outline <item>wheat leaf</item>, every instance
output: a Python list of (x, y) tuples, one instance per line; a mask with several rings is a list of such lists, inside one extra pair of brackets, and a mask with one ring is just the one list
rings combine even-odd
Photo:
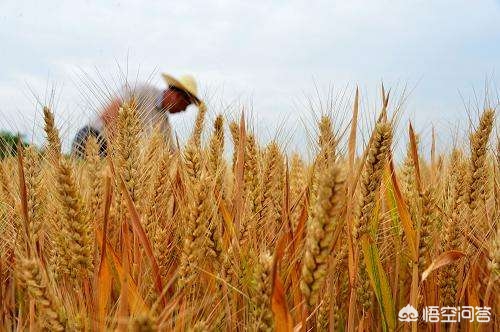
[(425, 281), (430, 274), (434, 271), (440, 268), (453, 263), (465, 256), (465, 253), (464, 253), (460, 251), (452, 250), (443, 253), (433, 260), (427, 269), (422, 273), (421, 282)]
[(361, 243), (364, 259), (371, 284), (377, 298), (384, 321), (391, 332), (396, 328), (396, 316), (394, 302), (392, 296), (392, 291), (389, 284), (388, 279), (381, 263), (379, 252), (377, 247), (368, 234), (364, 234), (361, 240)]

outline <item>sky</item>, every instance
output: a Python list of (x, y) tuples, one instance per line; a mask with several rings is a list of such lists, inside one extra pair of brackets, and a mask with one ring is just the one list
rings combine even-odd
[[(362, 101), (362, 115), (367, 127), (380, 105), (380, 83), (392, 91), (394, 107), (406, 90), (399, 131), (403, 142), (408, 119), (412, 120), (420, 134), (429, 138), (432, 127), (439, 128), (441, 142), (449, 142), (457, 130), (466, 130), (471, 113), (482, 107), (486, 89), (494, 106), (499, 102), (496, 84), (500, 62), (500, 1), (297, 1), (21, 1), (1, 0), (0, 8), (0, 128), (22, 132), (37, 143), (43, 140), (40, 103), (48, 102), (54, 89), (53, 107), (67, 147), (75, 131), (91, 118), (97, 110), (93, 93), (108, 87), (112, 89), (119, 87), (126, 77), (130, 80), (146, 80), (159, 87), (164, 86), (159, 73), (168, 72), (174, 75), (192, 74), (197, 78), (201, 94), (209, 99), (212, 113), (222, 112), (235, 118), (242, 107), (251, 112), (254, 125), (269, 139), (274, 138), (276, 128), (280, 129), (280, 139), (294, 148), (302, 144), (307, 135), (303, 127), (312, 125), (313, 120), (308, 101), (312, 101), (316, 110), (333, 98), (339, 128), (348, 119), (355, 87), (359, 85)], [(175, 130), (182, 136), (188, 132), (196, 113), (192, 108), (171, 118)]]

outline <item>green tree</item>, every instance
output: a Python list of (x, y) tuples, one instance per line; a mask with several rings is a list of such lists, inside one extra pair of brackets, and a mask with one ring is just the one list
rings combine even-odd
[(16, 134), (6, 131), (0, 131), (0, 160), (10, 156), (15, 156), (17, 152), (17, 145), (20, 139), (22, 143), (24, 147), (28, 145), (20, 134)]

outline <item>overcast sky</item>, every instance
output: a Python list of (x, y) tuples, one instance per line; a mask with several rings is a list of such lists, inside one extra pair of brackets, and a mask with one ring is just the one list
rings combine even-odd
[[(376, 98), (381, 80), (388, 87), (401, 91), (405, 84), (413, 91), (404, 105), (405, 116), (414, 119), (420, 133), (428, 134), (431, 125), (447, 128), (450, 135), (457, 122), (466, 123), (468, 118), (462, 98), (474, 101), (474, 90), (482, 97), (487, 79), (494, 98), (498, 98), (495, 82), (500, 65), (500, 1), (174, 1), (19, 1), (1, 0), (0, 7), (0, 127), (32, 134), (35, 140), (43, 136), (40, 125), (40, 110), (35, 103), (36, 97), (47, 102), (48, 90), (55, 86), (57, 103), (54, 108), (68, 141), (76, 129), (91, 117), (88, 83), (92, 80), (99, 86), (119, 86), (121, 69), (133, 81), (138, 71), (140, 79), (148, 79), (160, 88), (163, 84), (158, 73), (164, 71), (177, 75), (187, 73), (195, 75), (203, 92), (216, 100), (217, 107), (237, 102), (252, 108), (259, 127), (267, 128), (270, 137), (274, 126), (284, 123), (287, 129), (303, 125), (299, 120), (309, 117), (305, 106), (306, 96), (314, 96), (316, 87), (325, 99), (330, 86), (336, 94), (345, 91), (351, 96), (357, 83), (360, 87), (365, 108), (375, 110), (379, 102)], [(189, 126), (195, 112), (191, 109), (172, 118), (176, 129), (181, 132)]]

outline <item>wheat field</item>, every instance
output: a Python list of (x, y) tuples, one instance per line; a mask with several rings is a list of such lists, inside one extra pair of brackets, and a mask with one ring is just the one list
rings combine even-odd
[[(423, 154), (415, 129), (405, 124), (404, 139), (408, 144), (404, 158), (394, 158), (395, 123), (387, 93), (383, 92), (383, 105), (365, 143), (358, 136), (359, 99), (357, 90), (348, 125), (341, 129), (331, 113), (318, 117), (313, 159), (286, 152), (275, 139), (263, 146), (241, 111), (236, 122), (219, 115), (212, 124), (207, 122), (207, 106), (202, 103), (187, 143), (174, 149), (158, 131), (145, 137), (133, 101), (122, 105), (115, 134), (108, 136), (108, 155), (100, 159), (97, 140), (89, 139), (83, 161), (63, 153), (60, 134), (50, 107), (43, 108), (46, 142), (42, 148), (18, 145), (17, 154), (0, 160), (0, 331), (15, 331), (339, 331), (500, 331), (500, 147), (495, 124), (495, 108), (487, 107), (472, 122), (467, 145), (452, 147), (439, 154), (433, 141), (431, 152)], [(429, 323), (422, 319), (422, 309), (433, 306), (491, 308), (490, 322), (470, 321)], [(409, 305), (419, 313), (419, 319), (403, 323), (399, 310)], [(347, 145), (340, 149), (338, 132), (343, 132)], [(227, 154), (227, 141), (232, 142), (232, 156)]]

